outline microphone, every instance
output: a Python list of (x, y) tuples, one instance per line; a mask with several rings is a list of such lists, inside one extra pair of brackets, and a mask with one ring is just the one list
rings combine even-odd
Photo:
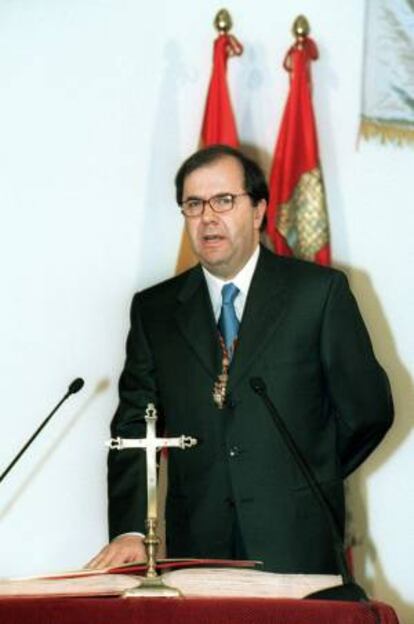
[(76, 378), (76, 379), (72, 381), (68, 388), (68, 394), (74, 394), (80, 391), (84, 385), (84, 380), (81, 378)]
[(265, 382), (259, 377), (255, 377), (248, 380), (253, 391), (260, 396), (269, 412), (276, 427), (283, 441), (301, 472), (319, 505), (329, 526), (333, 542), (335, 556), (339, 571), (343, 579), (343, 585), (338, 586), (314, 592), (305, 597), (309, 599), (353, 601), (369, 601), (365, 591), (356, 583), (348, 566), (343, 546), (342, 536), (335, 516), (325, 495), (309, 463), (303, 455), (285, 424), (278, 411), (268, 395)]
[(71, 395), (76, 393), (82, 388), (84, 384), (84, 380), (81, 378), (77, 378), (71, 382), (65, 395), (54, 408), (51, 412), (41, 424), (30, 438), (18, 453), (6, 469), (0, 476), (0, 483), (4, 479), (27, 449), (46, 425), (55, 413), (60, 407), (67, 399)]

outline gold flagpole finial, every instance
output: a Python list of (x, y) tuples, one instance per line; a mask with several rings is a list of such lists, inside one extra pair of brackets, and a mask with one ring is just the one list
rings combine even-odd
[(214, 25), (220, 34), (227, 33), (230, 31), (233, 25), (231, 16), (229, 12), (225, 9), (221, 9), (217, 14), (214, 21)]
[(306, 17), (300, 14), (295, 20), (293, 24), (292, 29), (293, 34), (297, 40), (305, 39), (310, 33), (310, 26), (308, 21)]

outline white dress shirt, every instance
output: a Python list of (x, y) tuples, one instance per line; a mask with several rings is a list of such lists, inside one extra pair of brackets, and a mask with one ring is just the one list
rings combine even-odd
[(216, 322), (218, 322), (222, 306), (222, 289), (225, 284), (232, 283), (238, 287), (239, 291), (234, 301), (234, 305), (237, 319), (241, 322), (251, 281), (259, 258), (260, 249), (259, 244), (248, 261), (235, 277), (230, 280), (223, 280), (215, 276), (204, 267), (202, 267), (205, 276), (215, 318)]

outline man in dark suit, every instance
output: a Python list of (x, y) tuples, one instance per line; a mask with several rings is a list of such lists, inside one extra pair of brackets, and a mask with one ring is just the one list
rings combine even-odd
[[(253, 391), (249, 382), (252, 377), (262, 378), (287, 427), (313, 469), (342, 532), (344, 521), (343, 481), (375, 448), (392, 422), (392, 405), (387, 377), (374, 357), (370, 340), (343, 273), (301, 261), (276, 256), (259, 245), (260, 230), (268, 201), (268, 189), (258, 165), (231, 148), (217, 146), (197, 152), (182, 165), (176, 177), (177, 200), (183, 211), (190, 240), (200, 264), (189, 271), (134, 296), (125, 367), (120, 380), (120, 404), (112, 423), (112, 436), (137, 437), (145, 436), (144, 412), (149, 401), (157, 404), (160, 428), (170, 436), (185, 434), (198, 438), (198, 446), (188, 451), (169, 450), (166, 520), (168, 557), (181, 556), (260, 559), (267, 570), (297, 573), (328, 573), (337, 571), (329, 527), (302, 476), (283, 443), (263, 402)], [(111, 542), (90, 563), (94, 568), (144, 558), (142, 536), (146, 511), (145, 454), (135, 451), (111, 452), (109, 456), (109, 517)]]

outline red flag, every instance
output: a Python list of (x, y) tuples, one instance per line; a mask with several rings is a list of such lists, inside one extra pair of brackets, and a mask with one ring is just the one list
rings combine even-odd
[[(214, 43), (213, 60), (213, 68), (208, 91), (201, 135), (202, 145), (207, 146), (219, 143), (237, 147), (239, 143), (237, 134), (236, 125), (231, 103), (227, 82), (227, 61), (229, 56), (242, 54), (242, 46), (233, 35), (222, 33), (216, 39)], [(182, 272), (195, 264), (196, 260), (192, 252), (188, 238), (184, 229), (176, 269), (176, 273)]]
[(284, 62), (285, 69), (290, 72), (290, 90), (284, 112), (274, 155), (270, 178), (270, 198), (267, 216), (267, 235), (273, 245), (275, 252), (281, 255), (291, 255), (325, 265), (330, 265), (329, 229), (322, 175), (319, 159), (316, 127), (312, 103), (310, 62), (318, 58), (317, 46), (311, 38), (305, 37), (290, 48)]
[(230, 55), (241, 54), (242, 49), (238, 41), (233, 36), (226, 34), (220, 34), (214, 42), (213, 61), (213, 69), (208, 92), (204, 116), (201, 136), (203, 145), (207, 146), (219, 143), (237, 147), (239, 143), (227, 82), (227, 60)]

